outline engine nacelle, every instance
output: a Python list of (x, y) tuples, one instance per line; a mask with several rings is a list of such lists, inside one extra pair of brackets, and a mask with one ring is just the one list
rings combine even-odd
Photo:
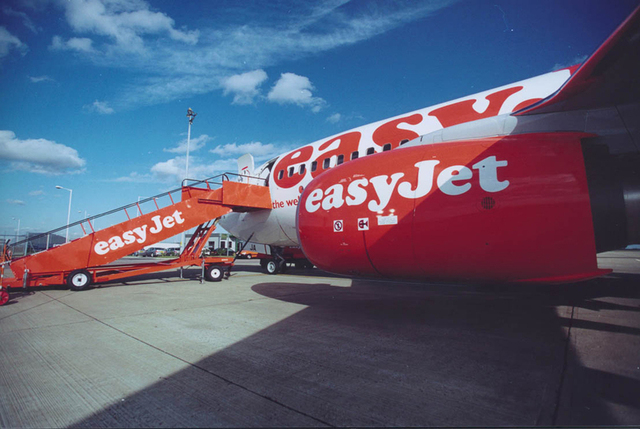
[(297, 217), (299, 241), (307, 257), (317, 266), (328, 271), (351, 275), (415, 278), (421, 279), (561, 282), (588, 278), (603, 274), (597, 267), (595, 239), (581, 140), (588, 135), (579, 133), (550, 133), (500, 137), (407, 147), (354, 160), (324, 172), (307, 185), (301, 197)]

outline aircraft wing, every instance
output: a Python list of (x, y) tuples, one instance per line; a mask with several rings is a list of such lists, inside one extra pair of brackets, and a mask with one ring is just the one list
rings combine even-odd
[(621, 105), (640, 99), (640, 5), (596, 51), (591, 57), (586, 60), (558, 91), (541, 101), (515, 113), (516, 116), (577, 110), (594, 109), (616, 105)]

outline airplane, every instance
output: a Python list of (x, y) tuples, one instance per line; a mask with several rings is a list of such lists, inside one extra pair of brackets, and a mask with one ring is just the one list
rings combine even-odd
[(584, 63), (349, 130), (284, 153), (255, 169), (249, 153), (237, 161), (244, 181), (264, 180), (269, 186), (273, 209), (225, 215), (219, 224), (241, 239), (271, 245), (276, 255), (286, 246), (299, 246), (311, 262), (323, 270), (346, 275), (426, 280), (525, 283), (559, 283), (586, 280), (611, 272), (598, 268), (596, 254), (640, 241), (640, 10), (639, 6)]

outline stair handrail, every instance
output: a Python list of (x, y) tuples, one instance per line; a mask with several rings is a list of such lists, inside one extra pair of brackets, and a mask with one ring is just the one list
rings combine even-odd
[[(34, 235), (8, 245), (13, 248), (20, 245), (27, 243), (67, 229), (81, 225), (86, 222), (93, 228), (91, 221), (131, 208), (140, 208), (139, 205), (148, 202), (153, 201), (166, 196), (169, 196), (173, 204), (175, 204), (171, 195), (177, 192), (181, 193), (184, 187), (193, 187), (203, 183), (207, 185), (209, 190), (211, 185), (215, 185), (222, 186), (223, 182), (230, 180), (228, 176), (236, 176), (242, 178), (246, 177), (252, 179), (261, 180), (266, 183), (265, 179), (232, 173), (224, 173), (203, 180), (187, 179), (183, 179), (181, 187), (150, 197), (138, 201), (134, 203), (129, 204), (95, 215), (86, 218), (40, 234)], [(186, 184), (190, 181), (195, 182), (188, 185)], [(114, 225), (110, 225), (100, 229), (104, 229)], [(220, 179), (218, 182), (216, 179)]]
[[(267, 182), (267, 179), (263, 178), (235, 173), (226, 172), (216, 176), (202, 180), (200, 180), (185, 178), (182, 182), (182, 187), (197, 187), (197, 185), (204, 184), (210, 189), (210, 184), (221, 185), (225, 181), (231, 181), (230, 176), (236, 178), (235, 182), (236, 181), (242, 181), (242, 179), (251, 179), (255, 181), (255, 183), (263, 183), (256, 186), (266, 186)], [(214, 181), (212, 180), (220, 178), (219, 182)]]

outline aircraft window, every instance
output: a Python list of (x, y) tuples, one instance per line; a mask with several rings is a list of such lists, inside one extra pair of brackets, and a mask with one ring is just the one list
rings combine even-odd
[(407, 139), (403, 139), (402, 141), (401, 139), (400, 145), (403, 145), (409, 142), (409, 140)]
[(355, 152), (352, 152), (351, 156), (351, 160), (357, 159), (359, 156), (359, 152), (357, 151), (353, 151)]
[(278, 174), (278, 178), (279, 180), (283, 178), (284, 176), (284, 170), (280, 170)]
[(306, 164), (301, 164), (300, 167), (299, 174), (303, 175), (305, 172), (306, 168)]
[(294, 167), (290, 167), (288, 171), (288, 177), (292, 177), (294, 173)]
[(325, 158), (323, 162), (323, 169), (328, 169), (330, 165), (330, 158)]
[(311, 165), (311, 171), (313, 172), (317, 170), (317, 161), (313, 161)]
[(344, 154), (343, 156), (342, 154), (337, 157), (337, 165), (339, 165), (343, 163), (344, 161)]
[(388, 143), (383, 146), (383, 151), (387, 151), (391, 150), (392, 145), (390, 144), (392, 143)]
[(367, 153), (365, 154), (370, 155), (371, 155), (375, 153), (375, 149), (372, 147), (371, 147), (367, 149)]

